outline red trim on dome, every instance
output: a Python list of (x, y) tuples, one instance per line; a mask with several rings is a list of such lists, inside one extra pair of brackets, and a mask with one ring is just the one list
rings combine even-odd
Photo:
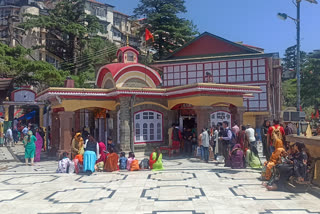
[(119, 49), (118, 50), (116, 56), (118, 57), (119, 52), (125, 53), (127, 51), (132, 51), (136, 54), (139, 55), (139, 52), (135, 49), (129, 46), (125, 46), (127, 47), (123, 47)]
[(127, 72), (134, 71), (138, 71), (144, 73), (145, 73), (152, 79), (155, 84), (155, 85), (159, 85), (161, 82), (161, 78), (158, 72), (149, 67), (147, 67), (144, 65), (137, 63), (113, 63), (115, 64), (110, 64), (103, 66), (100, 70), (98, 74), (97, 83), (96, 81), (97, 86), (101, 88), (102, 82), (106, 74), (109, 72), (111, 73), (113, 78), (115, 82), (124, 74)]

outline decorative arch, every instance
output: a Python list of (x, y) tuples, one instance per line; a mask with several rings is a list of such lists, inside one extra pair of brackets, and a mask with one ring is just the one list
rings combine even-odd
[(80, 100), (76, 102), (73, 100), (62, 100), (61, 104), (57, 105), (58, 106), (53, 106), (53, 108), (64, 108), (64, 111), (67, 111), (74, 112), (81, 109), (96, 108), (102, 108), (110, 110), (116, 110), (116, 101), (110, 100)]
[(124, 73), (121, 77), (120, 76), (118, 80), (117, 78), (116, 85), (118, 87), (122, 87), (126, 81), (133, 79), (138, 79), (144, 81), (148, 87), (152, 88), (156, 88), (156, 85), (150, 76), (146, 75), (143, 73), (139, 71), (131, 71)]

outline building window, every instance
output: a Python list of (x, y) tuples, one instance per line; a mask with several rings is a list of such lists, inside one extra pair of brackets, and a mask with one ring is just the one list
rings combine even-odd
[(97, 7), (95, 11), (95, 14), (96, 16), (105, 17), (105, 10), (102, 8)]
[(134, 118), (135, 130), (135, 141), (136, 143), (140, 143), (145, 142), (145, 143), (150, 142), (157, 142), (162, 141), (163, 137), (162, 126), (162, 114), (154, 111), (143, 111), (135, 114)]

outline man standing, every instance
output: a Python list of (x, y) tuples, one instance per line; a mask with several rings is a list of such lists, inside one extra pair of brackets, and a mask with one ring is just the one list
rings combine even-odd
[(193, 135), (190, 128), (187, 128), (186, 132), (184, 134), (184, 150), (186, 154), (186, 155), (191, 156), (192, 154), (192, 141)]
[(201, 138), (203, 150), (203, 158), (206, 163), (208, 163), (209, 157), (209, 136), (208, 132), (206, 128), (203, 128), (202, 130), (202, 134)]
[(220, 140), (222, 140), (222, 154), (225, 160), (225, 167), (230, 167), (229, 151), (231, 151), (233, 147), (234, 146), (232, 142), (233, 136), (231, 129), (227, 126), (229, 125), (227, 121), (224, 121), (222, 125), (223, 129), (222, 133), (222, 137), (219, 137)]
[(251, 149), (252, 151), (251, 147), (255, 147), (257, 150), (257, 145), (255, 135), (255, 131), (251, 126), (249, 123), (247, 126), (247, 128), (245, 132), (247, 136), (247, 138), (249, 142), (250, 151)]

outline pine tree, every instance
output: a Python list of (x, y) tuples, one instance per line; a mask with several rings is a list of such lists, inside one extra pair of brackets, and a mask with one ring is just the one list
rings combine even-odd
[(158, 53), (153, 56), (157, 59), (161, 59), (163, 58), (192, 39), (198, 33), (194, 24), (189, 20), (179, 17), (178, 14), (186, 13), (185, 0), (141, 0), (136, 9), (135, 7), (134, 13), (136, 17), (146, 17), (146, 22), (144, 27), (148, 28), (153, 34), (155, 38), (154, 47)]

